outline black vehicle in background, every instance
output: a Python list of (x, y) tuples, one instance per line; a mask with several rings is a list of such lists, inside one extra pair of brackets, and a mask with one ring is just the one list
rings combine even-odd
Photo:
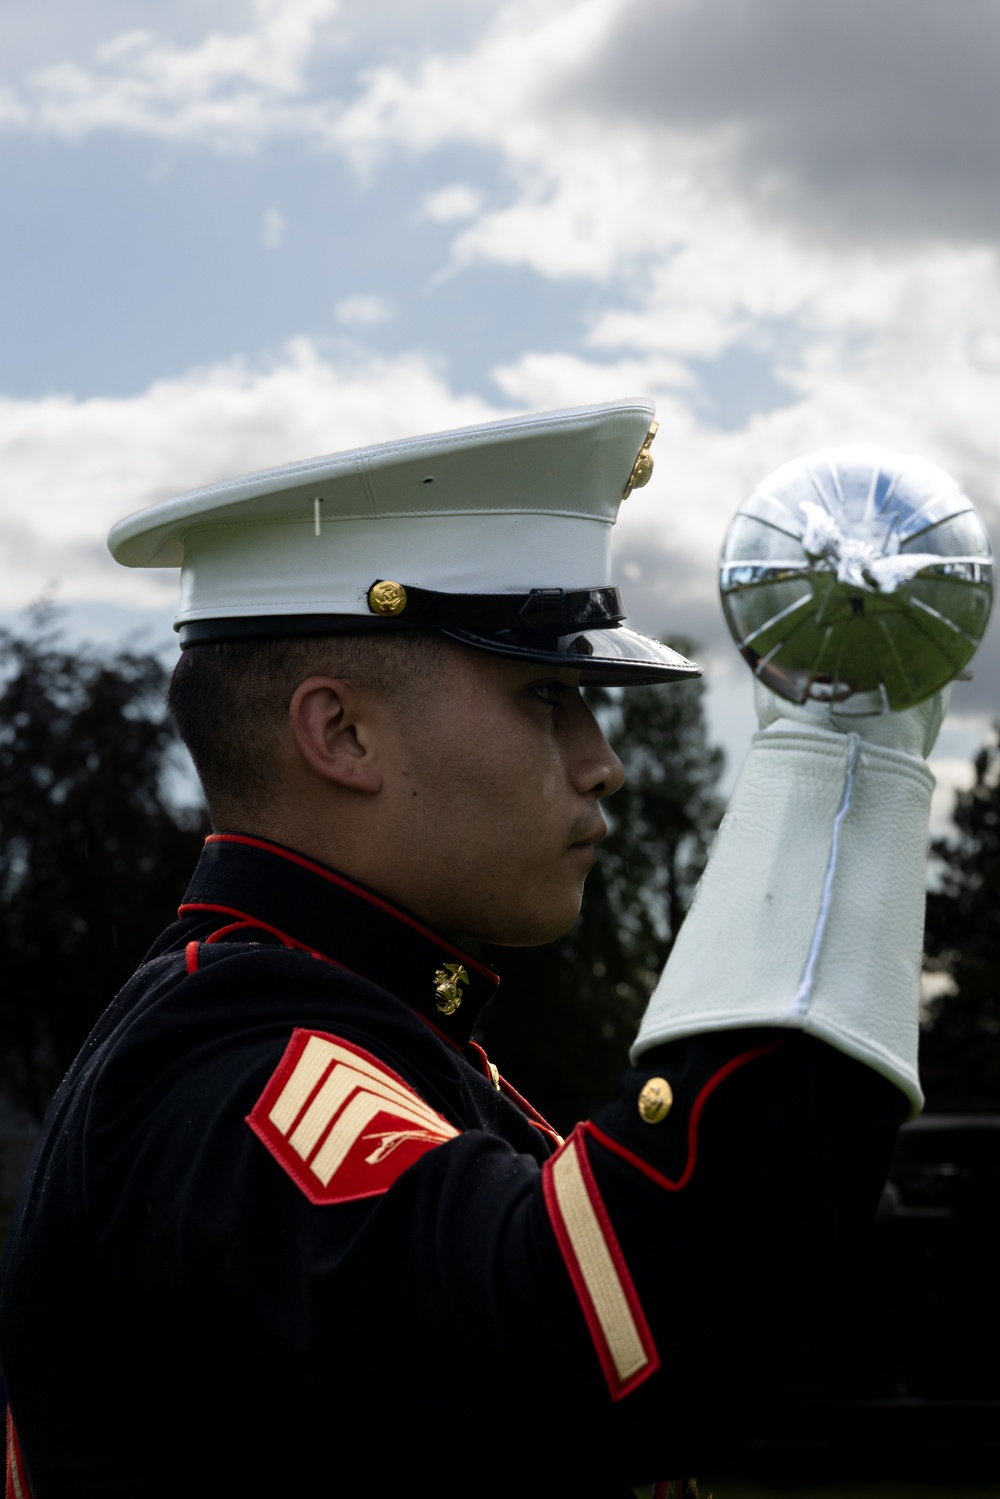
[(767, 1417), (764, 1432), (740, 1466), (740, 1471), (762, 1480), (846, 1478), (861, 1481), (892, 1477), (942, 1482), (1000, 1479), (1000, 1114), (928, 1114), (903, 1127), (875, 1225), (843, 1275), (827, 1329)]

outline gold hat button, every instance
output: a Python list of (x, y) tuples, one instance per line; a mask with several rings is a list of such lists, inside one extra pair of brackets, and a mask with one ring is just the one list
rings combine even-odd
[(394, 581), (385, 580), (376, 582), (368, 592), (368, 602), (370, 610), (381, 617), (396, 617), (405, 610), (407, 602), (406, 590), (402, 585)]
[(638, 1110), (642, 1119), (649, 1124), (656, 1124), (665, 1119), (670, 1112), (673, 1104), (673, 1095), (671, 1086), (667, 1080), (661, 1077), (655, 1077), (648, 1080), (642, 1088), (638, 1097)]

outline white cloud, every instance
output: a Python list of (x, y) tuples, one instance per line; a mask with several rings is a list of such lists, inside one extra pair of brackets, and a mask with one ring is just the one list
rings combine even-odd
[[(585, 278), (602, 286), (587, 337), (595, 358), (526, 352), (498, 372), (506, 396), (530, 405), (560, 404), (641, 389), (657, 392), (667, 414), (659, 444), (661, 463), (682, 476), (683, 513), (672, 515), (684, 551), (707, 560), (739, 498), (763, 473), (792, 454), (859, 435), (927, 453), (964, 480), (995, 526), (1000, 525), (1000, 436), (993, 416), (1000, 398), (1000, 269), (994, 250), (944, 241), (880, 246), (799, 238), (733, 193), (727, 167), (726, 121), (720, 116), (699, 131), (614, 115), (598, 118), (570, 84), (585, 66), (597, 70), (634, 7), (607, 0), (566, 0), (540, 5), (517, 3), (505, 7), (476, 45), (459, 54), (428, 57), (418, 68), (377, 68), (338, 125), (338, 139), (360, 150), (429, 151), (447, 141), (490, 144), (505, 164), (514, 187), (508, 206), (482, 209), (456, 233), (452, 251), (458, 263), (520, 265), (552, 278)], [(749, 339), (764, 347), (774, 325), (793, 328), (795, 353), (776, 356), (777, 371), (795, 395), (779, 410), (759, 412), (738, 432), (723, 434), (694, 415), (691, 359), (713, 360)], [(679, 0), (663, 12), (661, 41), (666, 46), (672, 16), (693, 16), (697, 8)], [(786, 0), (754, 0), (754, 6), (777, 14)]]
[(373, 327), (391, 320), (394, 314), (394, 309), (386, 299), (373, 294), (356, 294), (335, 302), (334, 313), (337, 321), (345, 326), (359, 328)]
[(305, 339), (291, 343), (270, 369), (251, 369), (238, 362), (192, 372), (180, 379), (158, 382), (135, 398), (78, 400), (55, 396), (36, 401), (0, 399), (0, 520), (5, 540), (0, 559), (0, 593), (8, 610), (33, 601), (55, 581), (61, 600), (104, 598), (127, 606), (152, 607), (170, 601), (176, 593), (176, 575), (170, 571), (122, 569), (112, 562), (103, 541), (113, 521), (147, 504), (218, 479), (344, 448), (488, 419), (498, 412), (477, 398), (454, 396), (429, 361), (414, 354), (387, 360), (354, 356), (342, 365), (326, 360)]
[(994, 0), (966, 0), (955, 8), (931, 0), (839, 0), (837, 5), (803, 5), (800, 0), (715, 0), (709, 7), (694, 0), (631, 0), (619, 10), (600, 55), (563, 86), (564, 94), (595, 113), (635, 121), (649, 131), (663, 125), (717, 138), (731, 189), (750, 195), (769, 209), (847, 243), (929, 234), (939, 237), (996, 235), (1000, 226), (995, 189), (995, 142), (1000, 124), (1000, 98), (994, 81), (1000, 36), (1000, 12)]
[(277, 250), (284, 242), (287, 230), (287, 221), (284, 215), (277, 209), (270, 206), (265, 212), (260, 235), (260, 241), (263, 248), (270, 251)]
[(196, 144), (216, 150), (253, 152), (270, 139), (293, 138), (347, 154), (361, 166), (395, 148), (421, 153), (453, 139), (467, 139), (494, 148), (498, 121), (514, 126), (520, 109), (541, 97), (553, 78), (585, 65), (624, 0), (517, 0), (476, 6), (483, 35), (464, 51), (449, 49), (449, 5), (428, 5), (425, 25), (410, 29), (409, 49), (401, 63), (363, 67), (353, 101), (332, 99), (314, 76), (322, 55), (342, 49), (360, 0), (252, 0), (245, 30), (212, 31), (193, 44), (182, 45), (146, 28), (117, 32), (96, 49), (90, 64), (65, 59), (30, 69), (19, 84), (0, 91), (0, 127), (77, 140), (102, 130)]
[(324, 99), (309, 97), (308, 69), (325, 42), (330, 42), (330, 25), (339, 8), (339, 0), (253, 0), (249, 27), (241, 32), (211, 32), (191, 46), (178, 45), (146, 29), (117, 33), (98, 48), (91, 66), (68, 60), (32, 69), (20, 86), (0, 92), (0, 127), (77, 140), (98, 131), (113, 131), (163, 140), (200, 142), (218, 150), (250, 151), (269, 138), (292, 135), (319, 138), (327, 133), (335, 111)]
[(421, 207), (421, 216), (437, 222), (452, 222), (470, 218), (476, 215), (482, 206), (485, 195), (479, 190), (465, 183), (455, 183), (433, 191), (426, 196)]

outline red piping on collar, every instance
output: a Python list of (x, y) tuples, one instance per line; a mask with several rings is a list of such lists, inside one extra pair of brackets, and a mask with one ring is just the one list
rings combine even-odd
[[(195, 902), (185, 904), (178, 908), (178, 915), (182, 917), (192, 912), (203, 911), (233, 916), (241, 919), (213, 932), (205, 941), (205, 945), (210, 945), (224, 935), (238, 929), (255, 929), (267, 932), (277, 937), (288, 948), (304, 952), (345, 972), (352, 972), (346, 966), (290, 936), (274, 926), (237, 909), (219, 904)], [(194, 971), (190, 965), (190, 954), (188, 960), (188, 973)], [(197, 944), (188, 943), (188, 949)]]
[(365, 889), (300, 855), (264, 840), (245, 835), (213, 834), (206, 838), (206, 843), (237, 843), (267, 851), (285, 859), (361, 898), (412, 929), (477, 972), (495, 986), (499, 984), (499, 975), (408, 915)]

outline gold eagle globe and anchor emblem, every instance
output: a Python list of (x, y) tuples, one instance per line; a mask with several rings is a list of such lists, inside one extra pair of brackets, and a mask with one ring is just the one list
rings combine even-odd
[(623, 499), (627, 499), (634, 489), (644, 487), (649, 481), (653, 471), (654, 461), (650, 452), (650, 447), (658, 431), (659, 423), (653, 420), (634, 463), (629, 479), (623, 494)]
[(434, 973), (434, 989), (436, 1009), (445, 1016), (450, 1016), (456, 1012), (462, 1001), (461, 985), (470, 983), (465, 967), (458, 963), (448, 963)]

